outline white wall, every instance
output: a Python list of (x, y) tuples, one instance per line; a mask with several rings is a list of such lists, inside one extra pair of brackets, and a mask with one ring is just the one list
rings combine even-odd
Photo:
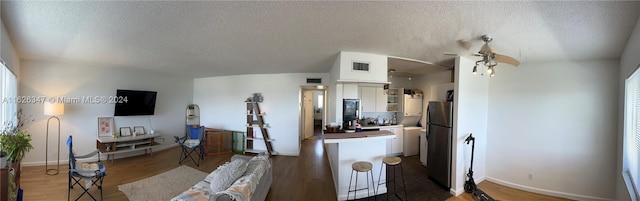
[[(340, 66), (339, 76), (338, 80), (346, 81), (365, 82), (387, 82), (388, 57), (384, 55), (379, 55), (366, 53), (352, 52), (340, 52), (339, 60), (340, 58)], [(352, 71), (353, 62), (369, 63), (369, 71), (364, 72), (356, 71)]]
[(424, 94), (423, 99), (423, 114), (420, 121), (421, 125), (426, 129), (426, 110), (428, 106), (428, 101), (434, 101), (438, 100), (437, 97), (437, 93), (432, 90), (437, 90), (437, 86), (441, 86), (444, 83), (448, 83), (447, 86), (451, 86), (453, 90), (453, 83), (451, 83), (451, 71), (445, 71), (441, 72), (422, 76), (412, 79), (416, 81), (415, 82), (412, 87), (422, 90)]
[(616, 141), (618, 110), (618, 60), (599, 60), (594, 61), (534, 63), (524, 63), (516, 68), (498, 64), (496, 75), (490, 79), (489, 102), (487, 165), (488, 180), (529, 191), (583, 200), (614, 199), (615, 195)]
[(624, 103), (624, 82), (627, 77), (630, 76), (633, 71), (640, 63), (640, 46), (640, 17), (636, 23), (634, 30), (621, 57), (620, 64), (620, 70), (618, 92), (619, 90), (618, 124), (617, 155), (617, 164), (616, 175), (617, 181), (616, 190), (616, 196), (617, 200), (631, 200), (629, 193), (622, 177), (622, 172), (626, 169), (623, 164), (623, 151), (624, 145), (623, 140), (624, 136), (623, 129), (624, 111), (623, 113)]
[(19, 76), (20, 70), (20, 63), (19, 58), (9, 37), (4, 25), (0, 19), (0, 58), (2, 58), (6, 63), (9, 67), (13, 73)]
[[(21, 73), (21, 78), (19, 82), (19, 96), (64, 96), (69, 97), (92, 96), (114, 96), (117, 89), (158, 91), (155, 111), (155, 115), (151, 116), (123, 117), (115, 117), (115, 127), (140, 125), (150, 128), (149, 121), (154, 130), (165, 137), (166, 143), (174, 144), (173, 135), (184, 136), (185, 109), (192, 99), (192, 79), (163, 74), (152, 71), (129, 70), (125, 69), (86, 64), (72, 64), (44, 61), (22, 60)], [(96, 149), (97, 123), (97, 117), (104, 117), (113, 116), (114, 104), (66, 104), (65, 113), (60, 118), (61, 124), (60, 160), (67, 160), (66, 138), (70, 135), (74, 135), (74, 149), (79, 153), (88, 153)], [(21, 104), (25, 115), (32, 115), (36, 121), (27, 126), (27, 130), (33, 137), (32, 144), (36, 148), (29, 152), (23, 162), (27, 165), (43, 165), (45, 158), (45, 137), (46, 123), (48, 116), (43, 116), (43, 104)], [(54, 149), (56, 142), (50, 135), (49, 160), (56, 158)], [(117, 158), (126, 155), (116, 155)], [(51, 129), (56, 129), (52, 125)]]
[[(299, 155), (299, 148), (300, 102), (300, 86), (306, 85), (306, 78), (310, 77), (328, 79), (328, 74), (322, 73), (311, 73), (307, 74), (272, 74), (246, 75), (200, 78), (194, 80), (194, 90), (193, 101), (201, 107), (201, 123), (206, 126), (246, 132), (246, 105), (244, 101), (254, 93), (261, 93), (264, 98), (264, 102), (260, 104), (261, 109), (266, 112), (265, 121), (270, 125), (269, 132), (270, 137), (275, 140), (272, 144), (275, 151), (280, 155)], [(254, 149), (264, 149), (264, 143), (254, 143)]]
[(467, 145), (464, 141), (471, 132), (475, 138), (474, 169), (474, 180), (478, 183), (485, 179), (487, 141), (488, 137), (487, 132), (489, 82), (491, 78), (487, 76), (474, 75), (471, 73), (475, 62), (465, 57), (456, 57), (456, 63), (455, 79), (454, 88), (454, 120), (452, 154), (452, 176), (451, 193), (458, 195), (464, 192), (463, 185), (470, 165), (471, 155), (471, 144)]

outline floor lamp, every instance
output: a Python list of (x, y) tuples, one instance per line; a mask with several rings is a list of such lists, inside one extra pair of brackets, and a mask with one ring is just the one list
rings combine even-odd
[[(60, 146), (60, 119), (56, 117), (64, 114), (64, 103), (52, 103), (48, 102), (44, 104), (44, 115), (51, 116), (47, 121), (46, 138), (46, 144), (45, 163), (46, 175), (56, 175), (59, 173), (60, 165), (59, 155), (60, 151), (59, 152)], [(58, 128), (57, 135), (58, 135), (57, 142), (57, 165), (55, 169), (51, 168), (51, 170), (48, 165), (48, 157), (49, 131), (49, 127), (50, 121), (55, 118), (58, 124), (57, 130)]]

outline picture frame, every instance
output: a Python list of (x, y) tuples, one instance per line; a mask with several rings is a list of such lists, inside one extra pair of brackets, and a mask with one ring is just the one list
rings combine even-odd
[(98, 117), (98, 130), (97, 128), (98, 133), (98, 137), (112, 137), (114, 132), (114, 118), (112, 117)]
[(133, 132), (137, 135), (143, 135), (145, 134), (145, 130), (143, 126), (134, 126), (134, 128)]
[(120, 127), (120, 136), (125, 137), (130, 136), (132, 135), (131, 128), (129, 127)]

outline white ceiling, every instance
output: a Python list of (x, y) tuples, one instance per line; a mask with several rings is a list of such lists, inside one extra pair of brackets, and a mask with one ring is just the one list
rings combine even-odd
[(479, 50), (481, 45), (480, 36), (486, 33), (493, 35), (492, 49), (496, 52), (514, 57), (522, 62), (619, 58), (640, 13), (640, 1), (626, 2), (599, 2), (583, 1), (561, 2), (487, 2), (471, 1), (399, 2), (198, 2), (172, 1), (168, 2), (61, 2), (1, 1), (1, 18), (21, 58), (55, 60), (112, 65), (116, 67), (150, 69), (192, 77), (203, 77), (242, 74), (285, 73), (325, 73), (329, 71), (339, 51), (353, 51), (388, 55), (425, 61), (447, 66), (451, 64), (452, 56), (445, 56), (443, 52), (471, 54), (455, 42), (460, 39), (473, 41), (472, 52)]

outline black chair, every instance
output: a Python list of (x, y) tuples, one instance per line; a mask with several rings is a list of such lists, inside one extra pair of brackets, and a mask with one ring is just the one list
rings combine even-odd
[[(70, 191), (74, 186), (79, 185), (83, 191), (75, 200), (79, 200), (83, 195), (89, 195), (93, 200), (97, 200), (92, 194), (88, 192), (95, 185), (100, 192), (100, 200), (103, 200), (102, 184), (103, 182), (104, 176), (106, 176), (106, 168), (102, 165), (99, 151), (97, 150), (89, 154), (80, 156), (75, 156), (73, 151), (73, 147), (72, 136), (69, 136), (67, 142), (69, 153), (69, 169), (68, 180), (69, 184), (68, 189), (68, 200), (70, 200)], [(90, 167), (82, 167), (82, 164), (78, 168), (76, 159), (85, 159), (93, 157), (93, 156), (98, 155), (98, 161), (86, 166)], [(79, 181), (85, 180), (85, 186), (83, 187)]]
[[(181, 138), (177, 136), (174, 136), (175, 142), (180, 144), (182, 148), (182, 152), (180, 157), (179, 164), (181, 164), (189, 157), (198, 167), (200, 163), (200, 160), (204, 158), (204, 135), (205, 131), (204, 126), (195, 126), (187, 125), (187, 131), (185, 136)], [(198, 156), (197, 161), (193, 156), (194, 152)]]

